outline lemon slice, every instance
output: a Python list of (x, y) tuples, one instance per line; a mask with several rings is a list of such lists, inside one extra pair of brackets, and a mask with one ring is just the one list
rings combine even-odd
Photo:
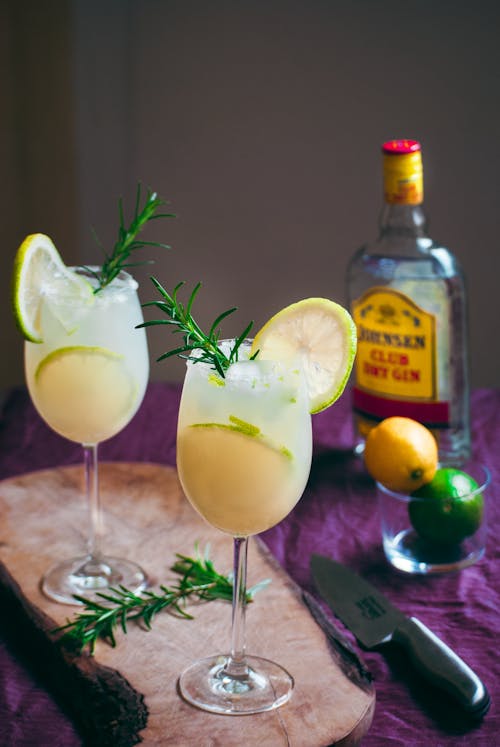
[(18, 326), (24, 337), (31, 342), (39, 343), (43, 341), (43, 333), (40, 322), (42, 301), (47, 303), (68, 334), (74, 331), (82, 314), (93, 303), (94, 297), (92, 287), (89, 282), (65, 266), (57, 250), (49, 237), (40, 233), (27, 236), (16, 253), (12, 279), (12, 298), (14, 315)]
[(137, 389), (121, 355), (103, 347), (71, 346), (57, 349), (48, 354), (39, 364), (34, 375), (34, 396), (38, 410), (53, 429), (71, 440), (83, 443), (97, 443), (117, 433), (128, 421), (135, 410)]
[(250, 356), (258, 352), (258, 358), (285, 361), (299, 360), (304, 372), (310, 399), (310, 413), (317, 413), (330, 406), (342, 393), (348, 380), (353, 364), (356, 351), (357, 338), (355, 325), (348, 311), (340, 305), (330, 300), (322, 298), (307, 298), (284, 308), (269, 320), (255, 336), (250, 352)]

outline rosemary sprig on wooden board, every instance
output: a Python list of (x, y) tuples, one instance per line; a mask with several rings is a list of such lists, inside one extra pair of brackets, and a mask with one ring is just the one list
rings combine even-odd
[[(187, 600), (205, 601), (220, 600), (231, 601), (233, 590), (232, 576), (219, 574), (206, 553), (203, 558), (198, 555), (194, 558), (180, 554), (175, 554), (177, 559), (171, 569), (181, 577), (171, 586), (161, 585), (158, 591), (146, 590), (136, 594), (122, 586), (112, 588), (106, 593), (99, 593), (102, 603), (89, 600), (75, 595), (75, 599), (84, 604), (84, 611), (75, 615), (73, 619), (53, 631), (54, 633), (63, 632), (60, 641), (80, 652), (87, 648), (90, 653), (94, 652), (96, 642), (100, 639), (107, 641), (112, 647), (116, 647), (116, 632), (120, 629), (126, 634), (129, 621), (142, 622), (148, 630), (155, 616), (164, 609), (169, 609), (187, 619), (193, 619), (192, 615), (186, 611)], [(247, 590), (246, 595), (247, 601), (251, 602), (255, 594), (269, 583), (267, 579)]]

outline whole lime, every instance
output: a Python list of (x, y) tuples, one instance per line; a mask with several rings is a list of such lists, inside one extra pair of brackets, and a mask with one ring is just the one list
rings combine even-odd
[(440, 468), (436, 472), (432, 480), (410, 494), (414, 499), (409, 504), (409, 515), (413, 528), (423, 539), (436, 544), (451, 545), (458, 544), (476, 532), (480, 526), (483, 518), (484, 506), (483, 496), (476, 481), (465, 472), (452, 468)]

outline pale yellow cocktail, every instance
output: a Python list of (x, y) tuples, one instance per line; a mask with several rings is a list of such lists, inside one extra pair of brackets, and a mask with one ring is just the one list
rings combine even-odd
[(100, 506), (98, 468), (98, 445), (118, 433), (129, 423), (141, 404), (148, 381), (149, 359), (145, 331), (140, 326), (144, 319), (137, 292), (138, 284), (126, 270), (139, 264), (131, 260), (131, 255), (146, 245), (166, 248), (166, 244), (143, 240), (139, 235), (149, 220), (174, 216), (158, 211), (165, 202), (149, 189), (142, 203), (140, 183), (137, 189), (134, 213), (130, 223), (125, 222), (123, 204), (120, 198), (118, 236), (112, 248), (108, 250), (100, 243), (104, 261), (98, 266), (67, 267), (49, 235), (34, 232), (26, 236), (15, 254), (12, 276), (12, 306), (16, 323), (25, 341), (25, 369), (27, 385), (34, 405), (47, 424), (60, 435), (83, 446), (85, 481), (89, 525), (86, 554), (59, 562), (43, 575), (41, 588), (50, 599), (69, 604), (83, 604), (96, 600), (102, 601), (102, 593), (119, 586), (137, 592), (145, 588), (147, 581), (144, 571), (132, 560), (112, 557), (100, 548), (104, 525)]
[[(60, 602), (75, 604), (75, 596), (98, 599), (100, 593), (120, 584), (140, 591), (146, 584), (146, 577), (141, 568), (131, 560), (106, 556), (101, 551), (102, 522), (100, 518), (97, 448), (101, 442), (112, 437), (128, 424), (142, 402), (148, 380), (149, 362), (145, 330), (135, 328), (142, 320), (142, 312), (138, 298), (136, 281), (127, 273), (123, 271), (103, 288), (82, 298), (69, 299), (67, 306), (64, 298), (42, 298), (40, 305), (40, 325), (44, 335), (41, 342), (25, 341), (25, 367), (27, 384), (33, 402), (39, 413), (51, 428), (62, 436), (83, 445), (86, 483), (90, 517), (90, 531), (87, 554), (59, 562), (45, 574), (42, 580), (42, 589), (47, 596)], [(83, 277), (97, 290), (96, 268), (68, 268)]]
[(290, 698), (294, 684), (293, 676), (282, 666), (267, 658), (246, 654), (245, 627), (247, 555), (249, 537), (269, 529), (286, 517), (300, 498), (308, 481), (312, 452), (311, 414), (325, 409), (340, 396), (349, 377), (356, 348), (356, 329), (347, 311), (331, 300), (318, 298), (305, 299), (282, 309), (262, 327), (253, 340), (246, 340), (252, 323), (235, 340), (220, 340), (220, 322), (236, 309), (230, 309), (217, 316), (207, 335), (192, 316), (193, 303), (201, 284), (197, 284), (185, 304), (179, 299), (182, 281), (170, 293), (153, 277), (162, 300), (149, 303), (168, 317), (145, 322), (145, 326), (167, 324), (173, 332), (182, 332), (182, 344), (164, 353), (159, 361), (177, 354), (188, 359), (179, 412), (177, 443), (177, 465), (181, 484), (190, 503), (210, 524), (233, 536), (233, 602), (231, 648), (227, 654), (217, 653), (194, 662), (179, 675), (179, 691), (188, 702), (210, 712), (231, 715), (258, 713), (280, 707)]
[[(143, 330), (133, 329), (143, 318), (136, 290), (138, 284), (129, 274), (122, 272), (112, 283), (94, 296), (91, 303), (83, 302), (77, 313), (73, 307), (75, 329), (65, 327), (53, 312), (50, 304), (41, 303), (41, 323), (45, 337), (41, 343), (25, 342), (25, 360), (26, 380), (32, 400), (41, 416), (59, 434), (73, 441), (85, 444), (97, 444), (115, 435), (130, 421), (141, 403), (148, 380), (149, 366), (146, 337)], [(92, 285), (97, 285), (90, 273), (80, 270)]]
[(240, 360), (230, 366), (224, 379), (220, 378), (208, 364), (188, 361), (179, 415), (177, 450), (177, 467), (185, 493), (196, 510), (214, 526), (234, 536), (248, 536), (262, 532), (280, 522), (292, 509), (303, 493), (310, 470), (312, 445), (309, 401), (304, 382), (298, 367), (270, 361), (247, 361), (250, 344), (245, 342), (240, 349)]

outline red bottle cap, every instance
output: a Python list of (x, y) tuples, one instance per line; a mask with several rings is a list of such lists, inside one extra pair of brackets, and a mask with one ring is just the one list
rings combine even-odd
[(415, 140), (403, 139), (399, 140), (393, 140), (385, 142), (382, 147), (382, 153), (389, 155), (406, 155), (418, 152), (421, 150), (421, 146), (419, 142)]

